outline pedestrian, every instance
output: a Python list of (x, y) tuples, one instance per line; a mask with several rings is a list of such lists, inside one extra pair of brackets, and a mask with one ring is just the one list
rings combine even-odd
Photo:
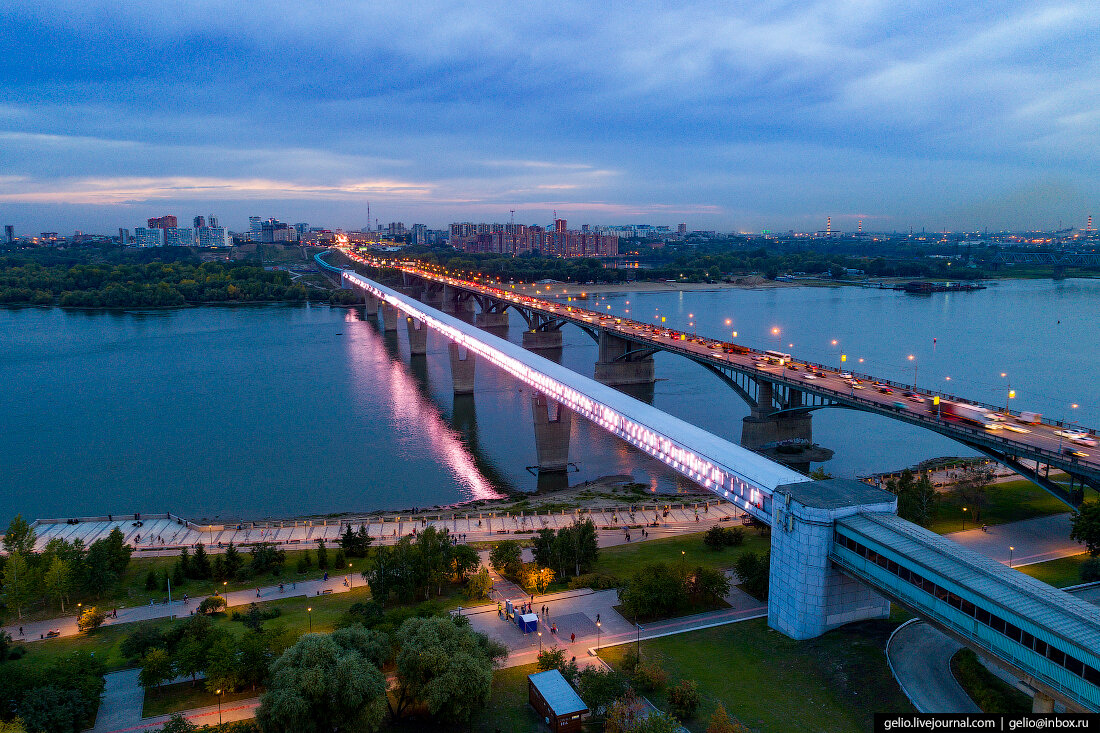
[(556, 624), (552, 624), (551, 629), (551, 633), (555, 635), (557, 634), (557, 631)]
[(571, 643), (575, 643), (576, 638), (575, 633), (571, 633)]
[(261, 593), (259, 587), (257, 587), (256, 590), (256, 596), (257, 598), (261, 597)]
[(24, 636), (24, 631), (22, 626), (20, 626), (19, 629), (19, 636), (22, 637)]

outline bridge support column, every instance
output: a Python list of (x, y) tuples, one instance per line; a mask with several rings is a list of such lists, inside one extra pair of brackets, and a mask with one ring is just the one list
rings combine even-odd
[(568, 468), (568, 464), (571, 423), (571, 412), (567, 407), (548, 398), (544, 395), (536, 392), (532, 397), (532, 409), (534, 421), (536, 452), (539, 472), (565, 472)]
[(563, 345), (563, 339), (561, 330), (548, 330), (544, 331), (534, 330), (525, 330), (522, 335), (522, 346), (527, 349), (535, 351), (540, 350), (561, 349)]
[(406, 321), (410, 350), (410, 355), (425, 355), (427, 351), (427, 336), (428, 330), (426, 326), (423, 322), (408, 316)]
[(384, 332), (395, 332), (398, 327), (398, 320), (399, 312), (397, 308), (386, 303), (382, 303), (382, 314), (383, 328)]
[(1054, 714), (1054, 698), (1036, 690), (1033, 697), (1033, 713)]
[(364, 300), (365, 318), (377, 319), (379, 304), (379, 299), (369, 292), (364, 291)]
[(473, 352), (465, 349), (464, 356), (455, 342), (449, 342), (449, 354), (454, 390), (454, 394), (473, 394), (475, 385), (475, 356)]
[(481, 328), (490, 329), (507, 328), (509, 324), (508, 312), (501, 312), (489, 311), (475, 314), (474, 324)]
[(610, 334), (605, 330), (601, 330), (599, 336), (599, 355), (595, 367), (595, 380), (610, 386), (649, 384), (655, 383), (655, 374), (654, 363), (651, 355), (638, 358), (631, 358), (628, 352), (637, 347), (628, 340)]
[[(843, 574), (830, 562), (829, 555), (834, 543), (834, 524), (836, 520), (860, 512), (896, 512), (896, 498), (890, 493), (853, 480), (831, 479), (783, 485), (777, 488), (772, 497), (772, 521), (768, 610), (768, 625), (795, 640), (814, 638), (844, 624), (859, 620), (888, 617), (890, 610), (889, 601), (866, 585)], [(844, 497), (844, 502), (837, 502), (838, 495)]]

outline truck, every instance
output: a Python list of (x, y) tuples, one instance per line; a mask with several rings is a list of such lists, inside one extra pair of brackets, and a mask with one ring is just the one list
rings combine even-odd
[(999, 422), (993, 419), (988, 409), (979, 406), (941, 400), (939, 407), (941, 414), (954, 417), (962, 421), (977, 425), (988, 430), (995, 430), (1001, 427)]
[(1030, 425), (1037, 425), (1041, 423), (1041, 414), (1036, 412), (1022, 411), (1016, 419), (1020, 423)]

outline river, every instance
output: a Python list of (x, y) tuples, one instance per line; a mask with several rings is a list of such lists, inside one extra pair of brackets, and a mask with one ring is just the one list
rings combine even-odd
[[(475, 398), (452, 397), (445, 343), (431, 336), (427, 359), (410, 360), (404, 332), (384, 336), (359, 310), (315, 306), (197, 307), (153, 312), (72, 311), (55, 308), (0, 308), (0, 523), (19, 512), (31, 518), (167, 511), (194, 518), (263, 518), (446, 504), (536, 488), (529, 391), (498, 371), (479, 365)], [(983, 291), (915, 296), (871, 289), (810, 287), (620, 294), (589, 300), (589, 307), (721, 337), (764, 348), (780, 348), (801, 358), (839, 365), (897, 380), (916, 382), (1000, 405), (1014, 389), (1013, 407), (1096, 426), (1100, 421), (1100, 322), (1096, 317), (1100, 280), (1000, 281)], [(820, 410), (813, 415), (815, 441), (837, 452), (825, 469), (846, 477), (902, 467), (933, 456), (970, 454), (947, 438), (890, 420), (847, 410)], [(658, 353), (652, 404), (736, 442), (747, 407), (715, 377), (684, 359)], [(571, 484), (611, 474), (631, 474), (657, 491), (675, 492), (679, 481), (660, 465), (587, 424), (574, 421)], [(562, 363), (590, 375), (597, 348), (580, 330), (566, 327)], [(513, 314), (510, 338), (518, 343), (522, 320)]]

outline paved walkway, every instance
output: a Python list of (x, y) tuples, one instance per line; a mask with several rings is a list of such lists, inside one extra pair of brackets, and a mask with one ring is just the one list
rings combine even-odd
[[(1013, 567), (1031, 564), (1079, 554), (1085, 551), (1085, 546), (1069, 538), (1072, 516), (1068, 513), (990, 526), (985, 532), (980, 527), (946, 535), (950, 539), (968, 548), (1005, 564), (1012, 562)], [(1010, 552), (1009, 547), (1016, 548)]]
[(124, 729), (141, 719), (144, 695), (144, 691), (139, 682), (140, 669), (129, 669), (104, 676), (105, 686), (97, 716), (95, 725), (91, 730), (95, 733)]
[(922, 713), (980, 713), (981, 711), (956, 680), (951, 672), (950, 661), (954, 654), (962, 648), (961, 644), (923, 621), (915, 621), (900, 627), (891, 638), (886, 651), (891, 668), (897, 681), (916, 709)]

